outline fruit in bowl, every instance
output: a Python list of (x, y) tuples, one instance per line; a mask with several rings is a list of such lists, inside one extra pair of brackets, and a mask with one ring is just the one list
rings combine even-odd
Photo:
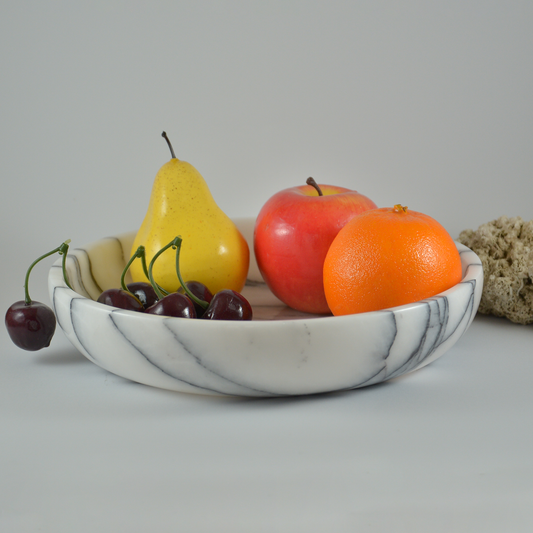
[(462, 273), (460, 255), (454, 242), (444, 227), (433, 218), (398, 204), (391, 208), (383, 208), (367, 211), (352, 219), (337, 235), (329, 248), (324, 263), (324, 287), (328, 305), (334, 315), (341, 315), (373, 311), (400, 306), (428, 298), (445, 291), (460, 282)]
[[(315, 316), (294, 310), (280, 303), (262, 281), (252, 253), (249, 281), (242, 291), (254, 309), (254, 319), (249, 321), (197, 320), (151, 315), (100, 304), (95, 301), (103, 290), (117, 286), (135, 235), (132, 231), (77, 247), (68, 254), (67, 269), (73, 291), (66, 285), (59, 261), (50, 268), (49, 293), (59, 326), (73, 345), (92, 362), (115, 374), (143, 384), (184, 392), (215, 395), (260, 396), (300, 395), (352, 389), (379, 383), (421, 368), (446, 353), (463, 335), (475, 316), (483, 284), (482, 266), (476, 255), (464, 246), (456, 244), (462, 265), (462, 279), (454, 287), (429, 299), (390, 309), (342, 316)], [(252, 238), (254, 219), (240, 219), (235, 222), (243, 234)]]
[(261, 209), (256, 221), (254, 231), (254, 250), (259, 270), (270, 289), (279, 299), (292, 308), (300, 311), (317, 314), (329, 314), (330, 310), (326, 300), (323, 284), (323, 264), (328, 250), (334, 238), (344, 225), (355, 216), (367, 210), (378, 207), (373, 201), (356, 191), (336, 186), (318, 184), (310, 177), (306, 185), (288, 188), (277, 193), (268, 200)]
[[(180, 255), (183, 239), (178, 235), (155, 254), (147, 267), (145, 249), (142, 245), (138, 247), (124, 268), (120, 280), (122, 288), (113, 288), (104, 290), (96, 300), (101, 303), (126, 310), (136, 311), (154, 315), (185, 318), (199, 318), (213, 320), (251, 320), (253, 316), (253, 311), (248, 301), (239, 293), (230, 289), (222, 289), (213, 295), (207, 286), (200, 282), (194, 280), (185, 282), (181, 274)], [(154, 278), (154, 268), (156, 261), (169, 249), (175, 249), (175, 277), (180, 286), (177, 292), (169, 292), (158, 284)], [(149, 283), (141, 282), (126, 284), (125, 279), (136, 259), (140, 259), (141, 267)]]
[[(478, 257), (465, 246), (456, 245), (462, 273), (455, 285), (437, 288), (444, 291), (416, 302), (389, 301), (390, 308), (366, 312), (336, 312), (337, 316), (318, 316), (314, 313), (325, 314), (325, 260), (343, 231), (358, 218), (378, 210), (371, 200), (353, 191), (309, 182), (307, 188), (282, 191), (265, 204), (257, 220), (232, 221), (216, 207), (202, 178), (192, 166), (176, 160), (172, 147), (165, 134), (173, 158), (157, 175), (148, 211), (139, 231), (103, 239), (72, 250), (67, 259), (67, 241), (56, 251), (64, 256), (49, 269), (49, 290), (53, 311), (41, 313), (44, 306), (30, 300), (27, 290), (27, 273), (25, 302), (9, 309), (5, 321), (11, 337), (21, 347), (32, 350), (47, 346), (57, 323), (71, 343), (91, 361), (109, 371), (136, 382), (172, 390), (202, 394), (249, 396), (301, 395), (346, 390), (375, 384), (423, 367), (445, 353), (465, 332), (477, 312), (483, 284), (483, 271)], [(286, 300), (283, 282), (287, 282), (295, 300)], [(184, 246), (183, 265), (179, 261), (182, 239), (191, 246)], [(249, 270), (251, 239), (255, 250)], [(129, 262), (124, 264), (129, 250), (136, 250)], [(150, 268), (146, 268), (145, 252), (150, 258)], [(138, 251), (143, 260), (135, 262)], [(232, 286), (243, 290), (241, 296)], [(275, 295), (291, 306), (283, 305)]]
[[(246, 241), (233, 222), (218, 206), (213, 198), (205, 181), (198, 171), (189, 163), (177, 159), (167, 135), (163, 132), (163, 136), (168, 144), (172, 157), (158, 172), (154, 181), (147, 213), (135, 237), (130, 255), (134, 253), (140, 246), (144, 246), (148, 262), (176, 235), (182, 236), (184, 242), (181, 257), (181, 269), (183, 277), (188, 280), (196, 280), (205, 284), (214, 293), (224, 289), (240, 291), (245, 283), (249, 265), (249, 249)], [(175, 275), (175, 261), (173, 252), (167, 251), (159, 260), (154, 270), (154, 277), (159, 285), (169, 292), (175, 292), (181, 287)], [(135, 282), (148, 281), (140, 262), (132, 263), (131, 274)]]

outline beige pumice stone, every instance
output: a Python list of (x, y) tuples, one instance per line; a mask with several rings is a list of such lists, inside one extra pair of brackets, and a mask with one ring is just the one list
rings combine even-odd
[(507, 318), (513, 322), (521, 324), (528, 324), (533, 323), (533, 220), (526, 222), (519, 216), (510, 218), (503, 216), (497, 219), (481, 225), (476, 231), (469, 229), (460, 233), (458, 241), (471, 249), (478, 255), (482, 262), (484, 273), (484, 283), (481, 301), (478, 311), (484, 314), (490, 314)]

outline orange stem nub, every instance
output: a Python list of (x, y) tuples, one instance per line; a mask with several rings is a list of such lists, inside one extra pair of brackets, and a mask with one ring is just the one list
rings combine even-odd
[(396, 204), (393, 209), (395, 212), (400, 213), (406, 213), (408, 208), (407, 206), (403, 206), (400, 204)]

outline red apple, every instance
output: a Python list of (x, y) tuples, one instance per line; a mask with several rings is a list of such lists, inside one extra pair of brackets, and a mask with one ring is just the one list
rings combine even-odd
[(273, 294), (290, 307), (300, 311), (318, 314), (330, 313), (324, 293), (323, 282), (323, 265), (328, 250), (334, 238), (347, 222), (360, 213), (377, 207), (373, 201), (358, 192), (341, 187), (326, 185), (318, 185), (310, 178), (306, 185), (285, 189), (272, 196), (261, 209), (256, 221), (254, 231), (254, 250), (259, 269), (265, 281)]

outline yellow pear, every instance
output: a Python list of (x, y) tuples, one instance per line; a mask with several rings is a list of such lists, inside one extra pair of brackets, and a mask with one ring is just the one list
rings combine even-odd
[[(230, 289), (240, 292), (245, 284), (249, 266), (249, 249), (246, 241), (233, 222), (216, 204), (203, 177), (192, 165), (176, 158), (171, 144), (165, 132), (161, 135), (167, 140), (172, 156), (171, 160), (163, 165), (156, 175), (147, 212), (133, 243), (131, 256), (141, 244), (145, 247), (146, 261), (150, 262), (154, 255), (177, 236), (183, 238), (179, 260), (180, 271), (184, 281), (198, 281), (204, 283), (213, 294), (223, 289)], [(176, 271), (176, 251), (171, 248), (161, 254), (154, 263), (153, 270), (154, 280), (168, 292), (175, 292), (180, 286)], [(130, 271), (134, 281), (147, 281), (141, 261), (137, 260), (131, 264)]]

